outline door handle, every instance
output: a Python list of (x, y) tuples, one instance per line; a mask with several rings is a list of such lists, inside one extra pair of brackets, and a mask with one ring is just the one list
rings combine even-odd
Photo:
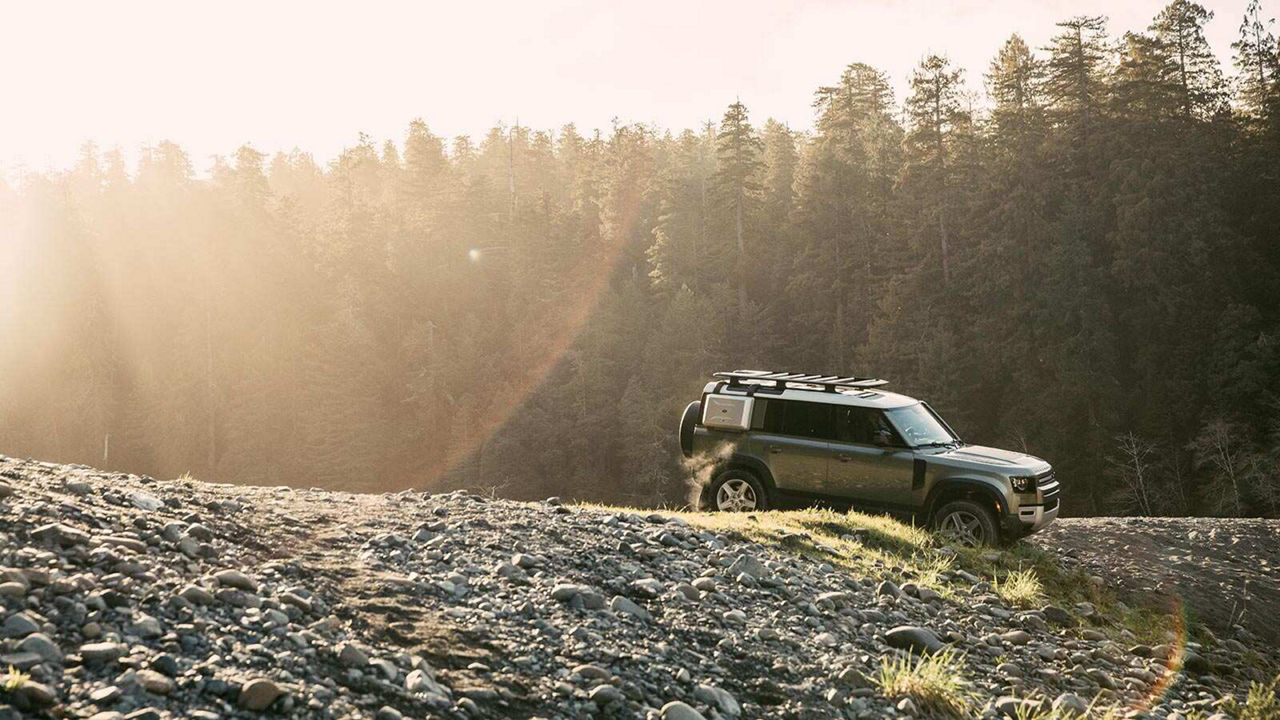
[(769, 448), (770, 453), (775, 454), (780, 454), (783, 450), (782, 446), (776, 445), (771, 445)]

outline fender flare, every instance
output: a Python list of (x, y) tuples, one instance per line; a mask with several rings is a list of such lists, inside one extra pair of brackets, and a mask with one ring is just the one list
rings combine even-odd
[(764, 485), (771, 496), (776, 494), (777, 488), (771, 473), (766, 463), (759, 459), (746, 454), (734, 453), (715, 465), (710, 475), (712, 479), (716, 476), (728, 470), (737, 469), (743, 469), (752, 472)]
[(975, 478), (957, 477), (944, 480), (931, 489), (925, 501), (924, 508), (925, 517), (932, 521), (932, 516), (939, 498), (951, 490), (958, 490), (965, 495), (977, 495), (996, 506), (1000, 518), (1007, 517), (1011, 509), (998, 488), (991, 482)]

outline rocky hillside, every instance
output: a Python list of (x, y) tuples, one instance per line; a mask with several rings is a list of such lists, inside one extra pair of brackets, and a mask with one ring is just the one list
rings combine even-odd
[(1110, 588), (1112, 580), (1058, 563), (1053, 553), (1027, 544), (1003, 553), (940, 548), (929, 534), (884, 519), (815, 511), (754, 516), (690, 515), (503, 501), (464, 493), (364, 495), (159, 480), (0, 457), (0, 674), (0, 716), (206, 720), (274, 715), (322, 718), (698, 718), (1065, 717), (1086, 711), (1172, 719), (1237, 714), (1251, 682), (1270, 679), (1278, 656), (1242, 628), (1228, 637), (1186, 628)]

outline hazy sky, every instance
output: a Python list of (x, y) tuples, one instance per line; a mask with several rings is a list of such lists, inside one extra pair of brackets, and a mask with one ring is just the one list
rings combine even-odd
[[(480, 134), (498, 121), (552, 129), (572, 120), (583, 130), (608, 127), (613, 118), (683, 129), (716, 118), (736, 96), (748, 105), (757, 123), (772, 115), (796, 128), (810, 127), (812, 92), (817, 86), (833, 82), (847, 63), (863, 60), (888, 72), (901, 93), (911, 68), (928, 51), (945, 52), (967, 71), (968, 84), (980, 91), (982, 74), (1002, 42), (1014, 31), (1038, 48), (1053, 34), (1055, 21), (1080, 13), (1108, 14), (1113, 34), (1147, 27), (1162, 1), (920, 0), (737, 0), (702, 2), (687, 0), (468, 2), (204, 2), (9, 2), (0, 5), (0, 174), (66, 166), (86, 139), (136, 155), (137, 147), (167, 139), (181, 143), (202, 170), (212, 154), (227, 154), (246, 141), (266, 152), (298, 146), (327, 161), (363, 131), (378, 139), (400, 139), (410, 119), (421, 116), (439, 135)], [(1208, 37), (1225, 62), (1247, 0), (1201, 0), (1216, 12)], [(1270, 0), (1263, 10), (1273, 14), (1280, 0)]]

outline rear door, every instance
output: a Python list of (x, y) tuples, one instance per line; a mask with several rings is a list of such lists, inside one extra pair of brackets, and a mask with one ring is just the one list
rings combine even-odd
[(832, 405), (790, 400), (767, 399), (761, 431), (757, 432), (755, 439), (761, 449), (778, 488), (788, 492), (822, 493), (827, 479), (827, 467), (831, 449), (827, 437), (831, 435)]
[[(828, 481), (829, 493), (873, 506), (891, 508), (910, 505), (912, 500), (914, 454), (901, 440), (888, 422), (881, 410), (874, 408), (847, 406), (835, 406), (833, 419), (835, 434), (831, 444), (831, 458)], [(889, 430), (893, 439), (890, 446), (877, 446), (874, 441), (875, 432)]]

